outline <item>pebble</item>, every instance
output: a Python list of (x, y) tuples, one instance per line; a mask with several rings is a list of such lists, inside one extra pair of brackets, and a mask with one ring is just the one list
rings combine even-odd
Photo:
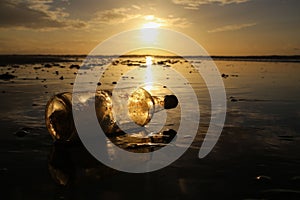
[(238, 100), (234, 98), (233, 99), (232, 97), (231, 102), (237, 102)]
[(74, 69), (79, 69), (81, 67), (78, 65), (73, 64), (69, 67), (71, 69), (76, 68)]
[(16, 132), (15, 131), (15, 135), (19, 137), (23, 137), (30, 133), (29, 128), (23, 127), (25, 128), (22, 128)]
[[(41, 67), (33, 67), (34, 71), (35, 70), (41, 69)], [(42, 71), (43, 71), (43, 70), (42, 69)]]
[(45, 64), (44, 67), (46, 68), (50, 68), (53, 67), (49, 64)]
[(223, 73), (221, 76), (223, 77), (221, 78), (227, 78), (229, 76)]
[(5, 74), (1, 74), (0, 77), (1, 80), (9, 80), (14, 78), (17, 77), (13, 75), (8, 73), (7, 71)]

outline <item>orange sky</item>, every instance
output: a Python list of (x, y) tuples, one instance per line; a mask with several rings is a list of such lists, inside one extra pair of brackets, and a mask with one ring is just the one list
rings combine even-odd
[(136, 0), (132, 1), (90, 0), (83, 1), (59, 0), (46, 0), (42, 1), (30, 0), (1, 0), (0, 5), (0, 54), (87, 54), (100, 43), (110, 37), (121, 32), (139, 28), (158, 27), (171, 29), (187, 35), (195, 40), (207, 50), (210, 55), (271, 55), (275, 54), (288, 55), (300, 54), (300, 16), (298, 11), (300, 0), (169, 0)]

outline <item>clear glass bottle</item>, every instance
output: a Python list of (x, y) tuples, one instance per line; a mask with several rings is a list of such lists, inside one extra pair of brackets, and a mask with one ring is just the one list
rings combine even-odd
[[(54, 140), (67, 141), (77, 139), (78, 135), (77, 135), (73, 119), (72, 110), (72, 94), (67, 92), (58, 94), (51, 98), (47, 104), (45, 114), (45, 119), (47, 128)], [(136, 124), (142, 127), (149, 123), (154, 113), (166, 109), (171, 109), (177, 107), (178, 103), (178, 99), (175, 95), (153, 96), (146, 90), (142, 88), (139, 88), (126, 97), (127, 103), (127, 107), (128, 113), (125, 114)], [(119, 108), (117, 110), (123, 109), (117, 105), (113, 105), (112, 94), (108, 91), (98, 91), (95, 96), (95, 100), (96, 114), (100, 125), (105, 134), (109, 136), (117, 135), (123, 132), (117, 124), (116, 117), (114, 117), (113, 110), (114, 106)], [(119, 114), (115, 110), (115, 115)]]

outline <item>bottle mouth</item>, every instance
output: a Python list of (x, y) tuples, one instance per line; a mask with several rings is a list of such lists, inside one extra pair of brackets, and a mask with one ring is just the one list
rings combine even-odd
[(178, 100), (176, 96), (174, 95), (166, 95), (164, 98), (164, 107), (165, 109), (169, 109), (176, 108), (178, 104)]

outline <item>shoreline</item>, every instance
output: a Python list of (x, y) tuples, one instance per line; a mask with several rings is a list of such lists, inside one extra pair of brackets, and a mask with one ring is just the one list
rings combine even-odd
[[(15, 64), (36, 64), (40, 63), (63, 62), (77, 62), (81, 60), (81, 59), (85, 59), (88, 55), (57, 55), (53, 54), (53, 55), (49, 54), (45, 55), (27, 54), (2, 54), (0, 57), (0, 66)], [(261, 62), (291, 62), (300, 63), (300, 55), (264, 55), (258, 56), (260, 55), (242, 56), (221, 56), (213, 55), (211, 56), (184, 56), (184, 58), (189, 59), (211, 59), (215, 61), (238, 61)], [(137, 55), (131, 54), (133, 55), (94, 55), (89, 57), (110, 58), (123, 58), (144, 57), (149, 55)], [(182, 58), (181, 56), (155, 55), (150, 55), (159, 58), (166, 58), (177, 59)]]

